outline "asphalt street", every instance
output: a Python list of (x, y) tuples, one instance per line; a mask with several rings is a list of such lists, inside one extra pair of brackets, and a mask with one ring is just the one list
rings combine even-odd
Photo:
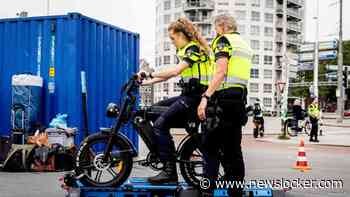
[[(305, 197), (328, 196), (341, 197), (346, 197), (350, 196), (350, 147), (323, 146), (317, 145), (307, 145), (305, 148), (307, 159), (312, 169), (308, 172), (300, 172), (291, 168), (295, 165), (298, 149), (297, 145), (274, 143), (254, 140), (250, 135), (245, 135), (242, 143), (246, 168), (246, 180), (287, 180), (300, 179), (329, 180), (333, 179), (342, 180), (343, 188), (333, 189), (292, 189), (286, 192), (287, 197), (301, 196)], [(59, 186), (58, 177), (64, 173), (12, 173), (0, 172), (0, 197), (62, 197), (65, 195)], [(157, 173), (145, 167), (135, 166), (132, 175), (136, 177), (146, 177)], [(177, 142), (184, 136), (176, 135)]]

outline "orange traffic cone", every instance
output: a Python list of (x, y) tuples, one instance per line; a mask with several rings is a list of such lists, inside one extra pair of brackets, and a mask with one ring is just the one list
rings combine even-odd
[(301, 139), (299, 147), (298, 155), (296, 164), (294, 168), (295, 169), (297, 169), (303, 172), (311, 169), (311, 168), (308, 164), (308, 162), (306, 158), (306, 155), (304, 147), (304, 141), (305, 140)]

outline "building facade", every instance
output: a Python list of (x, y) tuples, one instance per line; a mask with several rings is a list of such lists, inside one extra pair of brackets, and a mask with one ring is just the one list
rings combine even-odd
[[(141, 98), (141, 102), (140, 105), (143, 106), (149, 106), (153, 105), (154, 91), (154, 85), (144, 85), (146, 86), (141, 86), (139, 89)], [(150, 67), (150, 65), (145, 59), (141, 59), (140, 62), (140, 70), (148, 72), (148, 73), (153, 72), (154, 72), (154, 69)]]
[[(285, 69), (282, 65), (284, 51), (289, 51), (295, 51), (302, 42), (304, 35), (304, 12), (305, 4), (304, 0), (156, 0), (156, 36), (155, 53), (156, 70), (176, 65), (176, 50), (168, 38), (167, 27), (171, 21), (173, 21), (182, 16), (186, 16), (198, 26), (202, 33), (209, 41), (213, 39), (215, 35), (214, 28), (212, 24), (215, 16), (222, 13), (228, 13), (235, 17), (238, 25), (238, 31), (251, 46), (254, 51), (253, 64), (251, 72), (251, 79), (248, 86), (248, 103), (251, 104), (258, 98), (262, 101), (266, 109), (270, 111), (277, 111), (278, 95), (277, 82), (284, 80), (283, 75)], [(177, 85), (178, 79), (172, 79), (155, 86), (155, 101), (178, 95), (181, 90)], [(287, 39), (282, 39), (284, 28), (287, 35)], [(283, 16), (286, 16), (287, 22), (283, 23)], [(282, 9), (284, 1), (286, 4), (286, 9)]]

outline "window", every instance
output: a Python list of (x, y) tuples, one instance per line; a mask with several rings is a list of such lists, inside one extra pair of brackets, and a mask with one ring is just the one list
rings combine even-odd
[(182, 1), (183, 0), (175, 0), (175, 8), (177, 8), (181, 7)]
[(260, 7), (260, 0), (251, 0), (251, 6), (254, 7)]
[(244, 35), (246, 33), (245, 26), (246, 25), (238, 25), (238, 32), (242, 35)]
[(263, 92), (266, 93), (272, 93), (272, 84), (264, 84), (263, 88)]
[(271, 41), (264, 41), (264, 50), (267, 51), (272, 51), (273, 47), (273, 42)]
[(164, 56), (164, 64), (170, 64), (170, 57), (171, 56), (168, 55)]
[(235, 3), (236, 6), (245, 6), (246, 4), (246, 2), (245, 4), (246, 0), (236, 0)]
[(167, 83), (163, 83), (163, 91), (168, 92), (169, 90), (169, 84)]
[(272, 65), (272, 56), (266, 56), (265, 54), (264, 59), (264, 64), (268, 65)]
[(174, 83), (174, 86), (173, 91), (176, 92), (180, 92), (182, 89), (179, 84), (180, 83)]
[(211, 30), (210, 26), (203, 26), (201, 29), (202, 35), (205, 36), (209, 36), (211, 32)]
[(252, 59), (252, 64), (259, 64), (260, 60), (259, 62), (259, 55), (254, 55)]
[(218, 2), (218, 6), (228, 6), (230, 4), (227, 2)]
[(260, 12), (252, 11), (251, 14), (251, 20), (254, 21), (260, 21)]
[(169, 51), (170, 49), (170, 42), (164, 42), (164, 51)]
[(164, 37), (164, 38), (168, 37), (168, 29), (166, 28), (165, 27), (163, 31)]
[(273, 14), (269, 13), (265, 13), (264, 17), (265, 15), (265, 22), (272, 23), (273, 23)]
[(246, 18), (246, 11), (238, 10), (236, 10), (235, 13), (236, 19), (239, 20), (245, 20)]
[(252, 36), (259, 36), (260, 34), (260, 27), (255, 25), (252, 25), (251, 28), (251, 32), (250, 32)]
[(256, 97), (250, 97), (249, 100), (249, 105), (253, 105), (256, 101), (258, 98)]
[(167, 1), (165, 1), (164, 4), (164, 10), (169, 10), (171, 7), (171, 1), (169, 0)]
[(220, 9), (219, 11), (218, 9), (218, 14), (228, 13), (228, 10), (224, 10)]
[(255, 79), (259, 78), (259, 70), (257, 69), (253, 69), (255, 68), (251, 69), (251, 78), (257, 78)]
[(250, 92), (255, 93), (257, 93), (259, 90), (259, 84), (257, 83), (250, 83)]
[(273, 6), (274, 2), (273, 1), (275, 0), (265, 0), (265, 7), (268, 8), (273, 8), (274, 4)]
[(164, 24), (166, 24), (170, 23), (171, 17), (171, 15), (169, 14), (165, 14), (164, 17)]
[(251, 48), (255, 50), (259, 50), (260, 48), (259, 44), (260, 46), (259, 40), (251, 40)]
[(272, 70), (265, 69), (264, 72), (264, 79), (272, 79)]
[(159, 66), (162, 65), (162, 58), (161, 55), (158, 59), (159, 63), (158, 64)]
[(264, 30), (264, 35), (270, 37), (274, 36), (273, 35), (273, 28), (269, 27), (265, 27)]
[(263, 105), (266, 107), (272, 107), (272, 98), (263, 98)]
[(181, 13), (175, 13), (174, 18), (175, 16), (175, 20), (176, 20), (181, 17)]

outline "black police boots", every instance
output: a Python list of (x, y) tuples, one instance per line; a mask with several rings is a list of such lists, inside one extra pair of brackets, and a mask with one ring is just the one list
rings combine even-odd
[(158, 175), (151, 177), (148, 178), (148, 181), (152, 184), (177, 184), (178, 181), (178, 177), (176, 167), (176, 163), (174, 162), (166, 162), (164, 168)]

